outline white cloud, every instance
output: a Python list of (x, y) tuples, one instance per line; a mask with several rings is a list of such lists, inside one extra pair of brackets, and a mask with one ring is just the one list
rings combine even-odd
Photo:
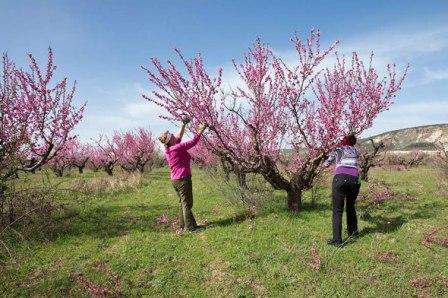
[(422, 101), (410, 103), (402, 103), (394, 105), (387, 111), (382, 114), (376, 119), (372, 128), (364, 132), (363, 136), (370, 136), (392, 130), (423, 125), (435, 124), (448, 122), (448, 100), (439, 100), (437, 101), (429, 100), (427, 101)]
[[(415, 30), (403, 27), (399, 28), (367, 33), (347, 40), (339, 46), (338, 52), (348, 55), (353, 51), (358, 51), (363, 59), (368, 59), (371, 51), (375, 52), (374, 63), (380, 73), (384, 73), (387, 64), (393, 62), (399, 62), (399, 66), (403, 66), (407, 63), (419, 62), (421, 66), (425, 60), (445, 51), (448, 47), (448, 27), (433, 27), (437, 29), (425, 30)], [(142, 100), (141, 93), (150, 95), (152, 90), (145, 89), (141, 83), (136, 83), (126, 84), (117, 89), (105, 89), (98, 95), (112, 99), (109, 106), (104, 107), (104, 102), (98, 102), (96, 108), (88, 106), (86, 118), (77, 130), (84, 140), (94, 138), (99, 134), (110, 134), (115, 130), (133, 129), (140, 126), (149, 127), (156, 134), (166, 129), (175, 130), (176, 126), (157, 116), (165, 114), (164, 110), (153, 103)], [(394, 129), (434, 123), (448, 122), (448, 100), (411, 102), (406, 102), (404, 98), (400, 98), (396, 105), (381, 115), (375, 122), (373, 127), (364, 134), (370, 135)], [(442, 65), (437, 68), (423, 67), (419, 69), (412, 68), (412, 78), (408, 77), (405, 87), (415, 87), (436, 81), (448, 80), (448, 69)], [(226, 93), (233, 87), (241, 85), (241, 79), (230, 62), (225, 61), (222, 82), (222, 87)], [(297, 60), (296, 53), (292, 50), (275, 52), (289, 64), (294, 65)], [(330, 57), (324, 66), (331, 66), (334, 62), (334, 57)], [(209, 73), (216, 74), (216, 68), (212, 68)]]
[(398, 28), (375, 32), (369, 34), (365, 34), (364, 37), (353, 40), (349, 40), (342, 48), (350, 51), (354, 50), (359, 51), (362, 53), (373, 51), (377, 54), (393, 58), (414, 57), (418, 55), (442, 51), (448, 47), (448, 28), (441, 26), (438, 29), (414, 31), (409, 28)]
[(129, 102), (124, 105), (123, 109), (126, 114), (131, 117), (140, 119), (145, 118), (152, 118), (156, 117), (161, 114), (163, 114), (164, 110), (160, 107), (152, 103), (146, 101), (143, 101), (139, 102)]
[(115, 98), (110, 101), (110, 105), (107, 105), (102, 102), (95, 103), (91, 106), (87, 105), (86, 113), (83, 120), (76, 129), (76, 133), (80, 136), (81, 140), (90, 143), (92, 139), (96, 139), (101, 135), (111, 136), (114, 131), (121, 131), (134, 129), (139, 127), (150, 128), (155, 135), (166, 129), (175, 130), (176, 128), (173, 124), (158, 117), (164, 114), (164, 110), (160, 107), (143, 99), (141, 93), (150, 94), (150, 91), (146, 90), (138, 83), (126, 84), (122, 89), (117, 91), (111, 90), (103, 90), (102, 94), (109, 98)]
[(448, 80), (448, 69), (436, 69), (438, 70), (433, 69), (429, 69), (426, 67), (425, 66), (424, 71), (425, 80), (429, 82), (440, 80)]

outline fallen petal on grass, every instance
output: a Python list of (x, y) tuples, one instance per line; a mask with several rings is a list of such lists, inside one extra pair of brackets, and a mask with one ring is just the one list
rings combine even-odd
[(314, 241), (310, 251), (311, 257), (311, 261), (309, 264), (312, 269), (316, 270), (320, 270), (321, 266), (321, 259), (319, 255), (318, 256), (317, 246), (315, 242)]

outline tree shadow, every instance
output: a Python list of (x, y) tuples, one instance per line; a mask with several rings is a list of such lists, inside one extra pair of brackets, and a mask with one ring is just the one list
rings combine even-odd
[(247, 220), (251, 220), (261, 216), (260, 215), (256, 216), (256, 215), (248, 211), (245, 211), (234, 214), (234, 215), (227, 218), (211, 221), (208, 225), (208, 227), (215, 227), (217, 226), (224, 227), (232, 225), (241, 223)]
[[(426, 219), (434, 217), (437, 213), (436, 209), (429, 209), (427, 208), (414, 211), (414, 209), (410, 212), (405, 211), (400, 214), (396, 216), (372, 215), (367, 211), (360, 208), (364, 212), (359, 218), (368, 222), (374, 226), (365, 227), (361, 230), (356, 238), (352, 238), (350, 237), (345, 240), (345, 244), (356, 242), (357, 239), (364, 237), (368, 235), (377, 233), (386, 234), (392, 233), (400, 229), (403, 225), (411, 220), (418, 219)], [(391, 209), (395, 209), (394, 207)]]
[[(89, 208), (69, 209), (54, 216), (55, 218), (46, 222), (44, 226), (33, 224), (15, 227), (14, 229), (22, 235), (21, 240), (38, 243), (52, 241), (60, 237), (72, 237), (89, 236), (100, 239), (107, 239), (128, 234), (134, 231), (155, 231), (159, 233), (172, 233), (171, 227), (171, 223), (163, 224), (157, 223), (156, 219), (164, 214), (168, 213), (168, 218), (175, 218), (171, 213), (176, 211), (171, 205), (165, 204), (157, 204), (153, 205), (139, 204), (141, 205), (123, 206), (97, 206)], [(12, 234), (12, 238), (8, 242), (20, 240)]]
[(221, 226), (223, 227), (241, 223), (248, 220), (252, 220), (257, 218), (261, 218), (269, 215), (270, 214), (277, 214), (282, 213), (288, 216), (295, 217), (302, 215), (307, 215), (308, 213), (323, 212), (328, 210), (328, 206), (324, 204), (319, 203), (315, 204), (308, 202), (303, 203), (299, 212), (297, 213), (293, 213), (284, 206), (284, 200), (282, 205), (277, 204), (264, 208), (262, 208), (260, 212), (255, 214), (249, 210), (242, 211), (235, 214), (227, 218), (211, 221), (208, 225), (209, 227), (216, 226)]
[(370, 234), (375, 233), (389, 233), (397, 231), (403, 225), (408, 221), (402, 216), (389, 217), (379, 216), (371, 216), (368, 218), (364, 217), (363, 219), (374, 225), (374, 226), (367, 227), (361, 230), (359, 234), (360, 237)]
[(329, 205), (327, 204), (317, 203), (307, 202), (303, 202), (300, 210), (299, 213), (302, 212), (321, 212), (329, 210)]

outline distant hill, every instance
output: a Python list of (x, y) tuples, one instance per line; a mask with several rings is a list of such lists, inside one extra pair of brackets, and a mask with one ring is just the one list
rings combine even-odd
[(361, 142), (365, 142), (370, 139), (372, 139), (376, 142), (383, 141), (387, 144), (389, 150), (402, 151), (408, 151), (418, 149), (431, 151), (436, 149), (435, 142), (442, 142), (446, 147), (448, 144), (448, 124), (437, 124), (435, 125), (429, 125), (395, 130), (377, 135), (361, 140)]

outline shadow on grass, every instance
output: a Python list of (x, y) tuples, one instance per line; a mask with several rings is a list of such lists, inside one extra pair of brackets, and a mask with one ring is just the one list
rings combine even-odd
[[(386, 234), (394, 232), (400, 229), (403, 225), (411, 220), (418, 219), (426, 219), (434, 217), (437, 213), (436, 209), (420, 209), (415, 212), (415, 209), (411, 209), (412, 212), (402, 211), (401, 214), (394, 216), (372, 215), (362, 208), (359, 208), (365, 212), (361, 215), (361, 219), (370, 223), (374, 226), (367, 227), (361, 230), (357, 238), (360, 238), (372, 234), (377, 233)], [(347, 244), (351, 243), (356, 241), (356, 237), (355, 239), (346, 239)], [(395, 210), (397, 208), (391, 208)]]
[(57, 233), (70, 236), (86, 235), (90, 235), (94, 237), (105, 238), (110, 238), (126, 234), (132, 231), (146, 231), (151, 230), (161, 232), (165, 231), (164, 227), (156, 223), (156, 218), (161, 215), (172, 209), (172, 206), (167, 204), (158, 204), (154, 205), (116, 206), (102, 206), (84, 211), (80, 212), (77, 216), (62, 222), (61, 228)]
[(227, 218), (211, 221), (209, 224), (210, 227), (217, 226), (223, 227), (241, 223), (247, 220), (251, 220), (264, 217), (270, 214), (282, 214), (293, 217), (297, 217), (302, 215), (306, 215), (309, 213), (322, 212), (328, 210), (328, 206), (320, 203), (314, 204), (310, 202), (303, 203), (299, 212), (300, 213), (293, 213), (288, 210), (285, 205), (285, 200), (281, 200), (281, 205), (279, 201), (272, 204), (261, 209), (259, 213), (255, 214), (248, 210), (237, 213)]
[(255, 217), (260, 217), (260, 215), (257, 216), (250, 212), (246, 211), (245, 212), (241, 212), (234, 215), (230, 217), (224, 219), (220, 219), (215, 221), (211, 221), (208, 226), (211, 227), (215, 227), (217, 226), (224, 227), (232, 225), (241, 223), (247, 220), (251, 220), (257, 218)]
[(362, 218), (375, 226), (367, 227), (361, 230), (359, 236), (361, 237), (373, 233), (390, 233), (398, 230), (401, 226), (408, 221), (402, 216), (391, 217), (377, 216), (373, 216), (375, 217), (369, 216), (371, 217), (364, 217)]
[[(57, 214), (53, 220), (49, 220), (43, 225), (32, 224), (14, 227), (14, 232), (11, 228), (11, 233), (4, 233), (1, 238), (9, 243), (19, 242), (23, 240), (34, 242), (45, 242), (52, 241), (58, 238), (75, 238), (81, 236), (90, 236), (94, 238), (105, 240), (137, 231), (154, 231), (160, 233), (173, 233), (169, 224), (165, 225), (156, 223), (156, 218), (169, 211), (174, 211), (171, 205), (160, 204), (146, 205), (142, 204), (131, 206), (99, 206), (83, 209), (69, 209), (63, 213)], [(174, 217), (169, 215), (170, 218)]]

